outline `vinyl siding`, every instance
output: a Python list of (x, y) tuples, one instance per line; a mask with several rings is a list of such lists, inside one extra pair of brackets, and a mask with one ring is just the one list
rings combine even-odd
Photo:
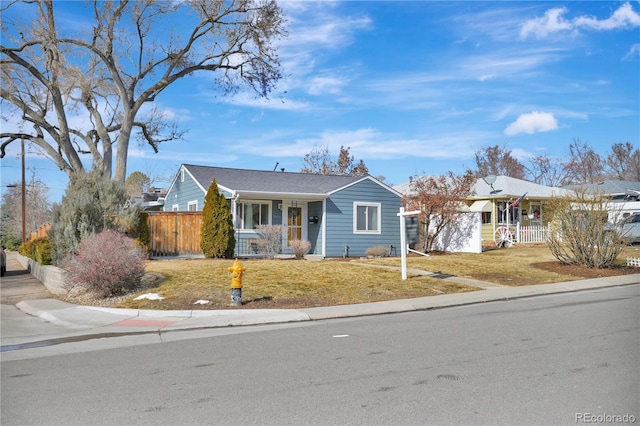
[(188, 211), (188, 203), (192, 201), (198, 201), (198, 211), (201, 211), (204, 204), (204, 199), (205, 195), (200, 187), (187, 172), (185, 174), (185, 178), (184, 182), (181, 182), (179, 177), (181, 173), (178, 173), (178, 178), (175, 179), (173, 185), (167, 194), (164, 209), (166, 211), (171, 211), (172, 205), (179, 204), (179, 211)]
[(308, 223), (308, 239), (311, 243), (311, 247), (310, 254), (321, 254), (322, 248), (322, 204), (321, 200), (320, 202), (308, 202), (308, 217), (318, 216), (318, 223), (316, 224)]
[[(400, 241), (399, 219), (397, 215), (401, 204), (401, 198), (372, 181), (364, 180), (331, 195), (327, 202), (327, 226), (326, 257), (342, 257), (345, 251), (345, 246), (349, 247), (349, 257), (356, 257), (365, 256), (367, 248), (381, 245), (399, 247)], [(355, 234), (353, 228), (354, 202), (373, 203), (380, 203), (381, 226), (379, 234)]]

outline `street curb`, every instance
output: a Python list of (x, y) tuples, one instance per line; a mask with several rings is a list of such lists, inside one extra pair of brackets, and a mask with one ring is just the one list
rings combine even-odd
[(447, 294), (410, 299), (404, 299), (356, 305), (341, 305), (337, 306), (299, 309), (313, 320), (319, 320), (335, 318), (344, 318), (360, 316), (419, 311), (465, 306), (486, 303), (522, 299), (532, 297), (592, 290), (629, 285), (640, 284), (640, 273), (620, 276), (592, 279), (517, 287), (490, 288), (471, 292)]

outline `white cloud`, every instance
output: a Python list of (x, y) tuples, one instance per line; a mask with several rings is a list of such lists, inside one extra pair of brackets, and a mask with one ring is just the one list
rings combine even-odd
[(301, 158), (315, 147), (327, 147), (330, 153), (337, 154), (341, 146), (350, 147), (350, 152), (355, 158), (367, 160), (382, 159), (417, 158), (444, 159), (455, 159), (460, 158), (461, 153), (473, 152), (478, 141), (493, 136), (481, 131), (449, 132), (444, 136), (438, 136), (426, 138), (409, 136), (393, 133), (385, 133), (373, 128), (362, 128), (353, 130), (326, 130), (320, 133), (304, 138), (297, 138), (292, 134), (285, 132), (275, 132), (264, 136), (262, 140), (253, 139), (234, 142), (234, 148), (245, 153), (278, 158), (289, 157)]
[(623, 59), (624, 60), (628, 60), (635, 56), (640, 56), (640, 43), (638, 43), (633, 45)]
[(558, 129), (558, 124), (554, 116), (550, 113), (534, 111), (530, 113), (520, 115), (516, 121), (512, 123), (505, 129), (504, 133), (510, 136), (522, 133), (533, 134), (533, 133), (544, 132)]
[(596, 18), (584, 16), (576, 18), (574, 21), (576, 27), (582, 27), (591, 28), (597, 30), (610, 30), (624, 28), (632, 28), (640, 26), (640, 15), (634, 11), (629, 3), (626, 3), (621, 6), (608, 18), (603, 20), (599, 20)]
[(548, 9), (545, 13), (543, 17), (532, 19), (526, 22), (521, 27), (520, 36), (523, 40), (530, 36), (534, 36), (538, 38), (544, 38), (550, 34), (565, 31), (577, 31), (582, 28), (597, 30), (609, 30), (629, 28), (634, 28), (640, 26), (640, 16), (632, 7), (630, 3), (625, 3), (618, 8), (609, 18), (601, 20), (597, 18), (589, 16), (581, 16), (577, 17), (572, 20), (567, 20), (563, 16), (568, 10), (564, 7)]
[(339, 94), (342, 88), (348, 84), (347, 80), (341, 79), (333, 76), (325, 77), (318, 76), (310, 79), (308, 83), (309, 85), (308, 89), (308, 93), (314, 95), (334, 94)]
[(522, 38), (527, 38), (531, 33), (539, 38), (542, 38), (546, 36), (550, 33), (566, 30), (572, 30), (572, 25), (561, 16), (568, 10), (563, 7), (561, 8), (555, 8), (547, 10), (543, 18), (536, 18), (528, 21), (523, 24), (521, 29), (520, 36)]

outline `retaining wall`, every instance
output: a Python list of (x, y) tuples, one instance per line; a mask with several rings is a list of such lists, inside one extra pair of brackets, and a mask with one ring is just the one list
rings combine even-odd
[(19, 263), (37, 279), (43, 283), (50, 293), (55, 294), (65, 294), (68, 292), (64, 287), (64, 280), (62, 274), (62, 269), (51, 265), (43, 266), (34, 260), (16, 253), (15, 254)]

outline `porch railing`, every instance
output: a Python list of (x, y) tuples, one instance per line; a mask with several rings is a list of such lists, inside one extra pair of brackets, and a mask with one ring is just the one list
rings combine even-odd
[(517, 224), (516, 229), (516, 241), (519, 243), (542, 243), (547, 241), (549, 237), (550, 233), (550, 226), (538, 225), (523, 225)]

